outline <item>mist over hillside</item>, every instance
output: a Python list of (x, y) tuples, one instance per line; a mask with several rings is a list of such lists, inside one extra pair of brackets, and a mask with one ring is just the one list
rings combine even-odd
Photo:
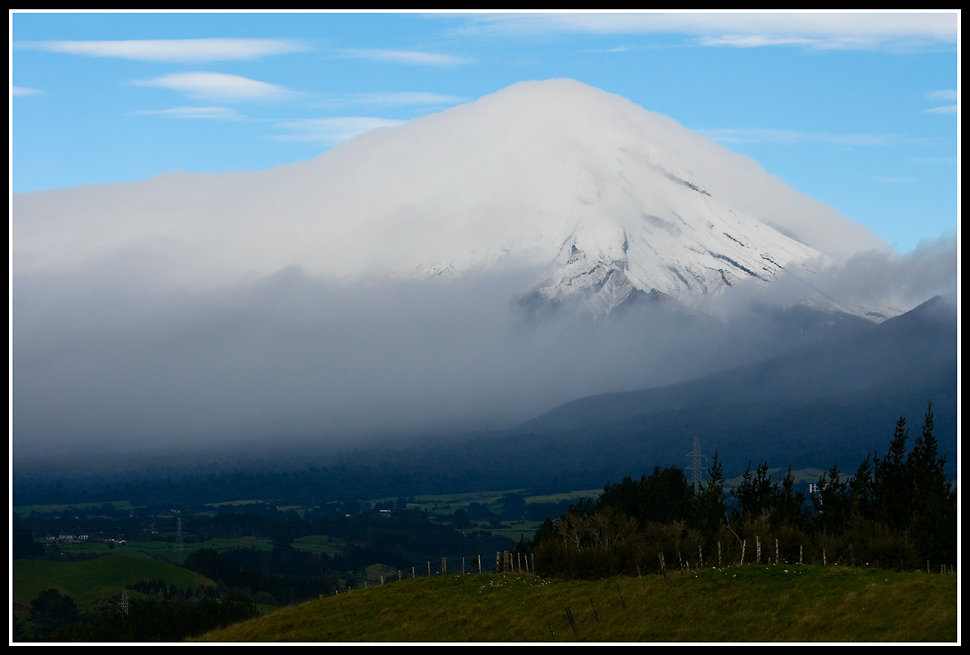
[(141, 182), (16, 195), (13, 200), (13, 440), (15, 457), (208, 448), (245, 441), (270, 444), (283, 440), (346, 444), (368, 439), (508, 429), (578, 397), (671, 385), (775, 357), (816, 341), (856, 335), (937, 295), (956, 300), (956, 240), (928, 243), (906, 257), (893, 252), (868, 231), (765, 173), (758, 165), (618, 97), (566, 80), (518, 85), (471, 103), (391, 129), (375, 130), (311, 160), (264, 171), (218, 175), (170, 173)]

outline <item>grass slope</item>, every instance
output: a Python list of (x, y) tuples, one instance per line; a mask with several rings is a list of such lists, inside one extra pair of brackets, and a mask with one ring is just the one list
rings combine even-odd
[(446, 576), (412, 579), (312, 601), (205, 635), (199, 640), (221, 642), (518, 642), (530, 641), (600, 642), (949, 642), (957, 639), (957, 576), (838, 567), (751, 565), (670, 575), (668, 582), (658, 576), (567, 582), (541, 579), (527, 574)]
[(54, 588), (74, 599), (79, 609), (85, 609), (96, 599), (106, 594), (116, 593), (120, 596), (120, 591), (128, 584), (143, 580), (159, 579), (183, 588), (214, 584), (210, 579), (185, 569), (168, 563), (137, 556), (106, 555), (95, 559), (75, 562), (62, 562), (39, 560), (14, 560), (13, 565), (13, 596), (16, 604), (27, 605), (43, 591), (49, 588)]

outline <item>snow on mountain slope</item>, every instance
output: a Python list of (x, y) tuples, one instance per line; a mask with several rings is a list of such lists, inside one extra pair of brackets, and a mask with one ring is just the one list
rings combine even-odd
[(350, 279), (464, 274), (507, 266), (536, 266), (546, 272), (519, 296), (552, 303), (578, 298), (596, 314), (608, 313), (637, 293), (658, 292), (695, 308), (742, 280), (765, 285), (784, 272), (806, 283), (806, 298), (822, 304), (829, 300), (812, 293), (810, 279), (820, 269), (855, 252), (887, 247), (870, 232), (765, 173), (757, 164), (624, 99), (568, 79), (520, 83), (474, 102), (395, 127), (375, 130), (310, 160), (265, 171), (224, 174), (166, 174), (143, 182), (18, 195), (14, 200), (14, 271), (19, 274), (97, 270), (107, 262), (124, 262), (131, 276), (157, 283), (212, 286), (297, 265), (310, 274)]

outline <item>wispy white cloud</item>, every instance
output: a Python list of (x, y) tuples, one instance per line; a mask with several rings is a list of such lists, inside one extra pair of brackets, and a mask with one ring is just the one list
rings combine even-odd
[(866, 49), (872, 46), (870, 40), (848, 37), (834, 37), (816, 38), (792, 36), (782, 36), (755, 34), (732, 34), (723, 36), (703, 37), (699, 39), (700, 45), (711, 47), (724, 46), (740, 48), (750, 48), (774, 46), (799, 46), (817, 49)]
[(227, 101), (278, 100), (293, 97), (296, 93), (284, 87), (240, 76), (221, 73), (203, 72), (188, 72), (171, 74), (148, 80), (134, 81), (135, 85), (163, 88), (173, 90), (194, 98)]
[(397, 126), (407, 121), (369, 117), (338, 117), (334, 118), (306, 119), (279, 122), (276, 126), (291, 133), (278, 136), (277, 140), (288, 141), (313, 142), (330, 146), (377, 128)]
[(925, 95), (927, 99), (939, 102), (953, 103), (926, 109), (922, 113), (948, 114), (957, 112), (957, 103), (958, 95), (956, 89), (946, 89), (944, 90), (935, 90)]
[(622, 45), (609, 48), (588, 48), (583, 50), (583, 52), (606, 54), (629, 52), (638, 50), (639, 48), (635, 46)]
[(720, 12), (594, 12), (485, 14), (467, 17), (465, 30), (529, 36), (538, 33), (566, 32), (596, 34), (676, 34), (696, 38), (698, 44), (707, 46), (738, 47), (797, 46), (818, 49), (868, 49), (956, 45), (958, 17), (957, 11), (923, 12), (775, 12)]
[(38, 89), (31, 88), (27, 87), (13, 86), (11, 88), (11, 94), (14, 96), (23, 96), (40, 95), (44, 93), (44, 92)]
[(276, 55), (309, 50), (302, 41), (287, 39), (249, 39), (211, 38), (207, 39), (89, 41), (49, 41), (16, 43), (16, 47), (36, 49), (52, 52), (94, 57), (127, 59), (158, 62), (200, 62), (254, 59), (270, 55)]
[(338, 52), (341, 57), (415, 65), (447, 67), (457, 66), (472, 63), (474, 60), (465, 57), (431, 52), (407, 50), (379, 49), (343, 49)]
[(957, 112), (957, 104), (948, 105), (936, 107), (924, 110), (923, 113), (949, 114)]
[(925, 96), (929, 99), (937, 101), (952, 102), (956, 102), (958, 95), (956, 89), (947, 89), (943, 90), (936, 90), (929, 93)]
[(159, 110), (149, 110), (132, 112), (136, 115), (153, 115), (171, 118), (188, 119), (244, 120), (247, 117), (232, 108), (208, 106), (210, 107), (182, 107)]

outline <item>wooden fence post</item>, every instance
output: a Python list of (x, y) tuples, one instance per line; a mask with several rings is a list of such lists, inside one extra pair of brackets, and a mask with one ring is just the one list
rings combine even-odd
[(577, 633), (577, 630), (574, 618), (568, 606), (567, 606), (565, 611), (570, 624), (575, 634)]
[(441, 567), (442, 575), (446, 575), (446, 558), (442, 557), (441, 563)]

